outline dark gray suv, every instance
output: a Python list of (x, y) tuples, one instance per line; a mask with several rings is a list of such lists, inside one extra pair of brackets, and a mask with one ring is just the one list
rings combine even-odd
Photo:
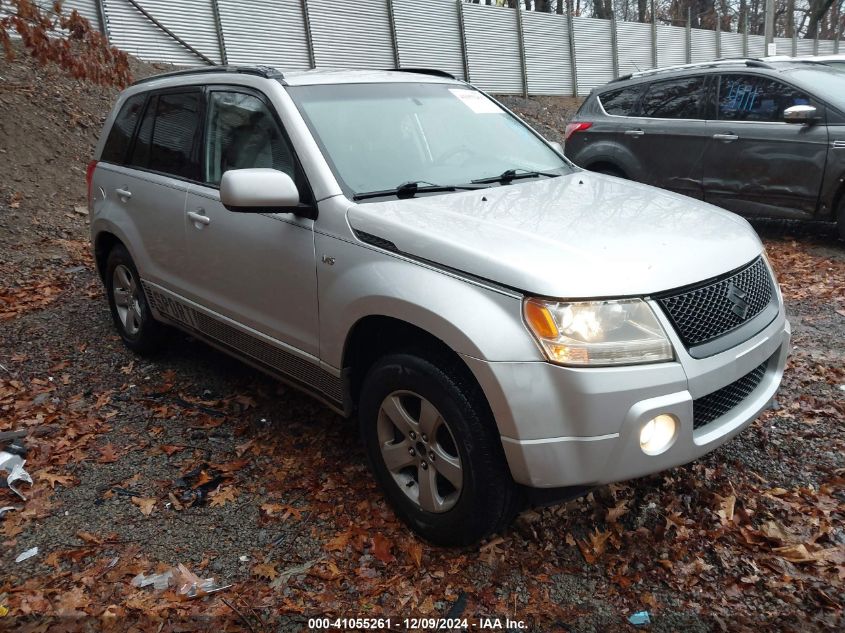
[(662, 69), (628, 75), (592, 91), (567, 127), (565, 153), (573, 162), (588, 169), (643, 182), (705, 200), (735, 212), (750, 216), (837, 220), (840, 233), (845, 237), (845, 99), (845, 73), (817, 64), (740, 59)]

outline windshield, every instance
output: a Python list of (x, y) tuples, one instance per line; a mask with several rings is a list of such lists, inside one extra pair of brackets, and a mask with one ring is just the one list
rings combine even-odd
[(555, 172), (545, 176), (571, 172), (571, 166), (516, 118), (504, 111), (494, 102), (476, 90), (457, 84), (420, 83), (378, 83), (299, 86), (288, 89), (342, 186), (353, 195), (396, 188), (405, 183), (442, 186), (464, 185), (478, 179), (496, 176), (513, 169), (531, 172)]
[(845, 111), (845, 75), (841, 68), (837, 70), (830, 67), (809, 64), (805, 67), (798, 67), (787, 70), (784, 75), (794, 80), (815, 96), (825, 101), (841, 110)]

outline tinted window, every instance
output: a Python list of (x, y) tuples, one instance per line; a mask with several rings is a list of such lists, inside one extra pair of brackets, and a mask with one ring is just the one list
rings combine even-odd
[(601, 95), (600, 100), (605, 111), (609, 114), (623, 116), (632, 116), (635, 112), (636, 107), (641, 91), (641, 86), (638, 86), (609, 92)]
[(276, 121), (265, 104), (256, 96), (235, 92), (213, 92), (210, 97), (207, 128), (205, 181), (214, 184), (218, 184), (224, 172), (230, 169), (255, 168), (273, 168), (284, 172), (294, 178), (294, 163), (292, 153)]
[(700, 104), (704, 94), (704, 77), (692, 77), (674, 80), (658, 82), (649, 85), (643, 98), (641, 109), (641, 116), (657, 118), (680, 119), (693, 119), (700, 118)]
[[(198, 176), (195, 161), (192, 154), (196, 133), (199, 123), (199, 91), (188, 93), (171, 93), (159, 95), (154, 108), (154, 120), (149, 123), (151, 129), (146, 127), (147, 115), (141, 127), (146, 129), (139, 130), (139, 146), (133, 154), (133, 163), (143, 167), (146, 160), (146, 167), (152, 170), (186, 178), (194, 179)], [(140, 133), (151, 134), (148, 156), (144, 156), (143, 147), (144, 138)]]
[(123, 163), (139, 116), (143, 107), (146, 97), (146, 93), (133, 96), (126, 100), (114, 122), (106, 142), (100, 160), (119, 164)]
[(151, 97), (139, 129), (128, 163), (131, 165), (146, 168), (148, 167), (153, 128), (158, 97), (154, 95)]
[(749, 75), (723, 75), (720, 80), (719, 99), (719, 119), (726, 120), (757, 121), (783, 121), (783, 110), (793, 105), (810, 104), (809, 98), (799, 91), (781, 82), (764, 77)]

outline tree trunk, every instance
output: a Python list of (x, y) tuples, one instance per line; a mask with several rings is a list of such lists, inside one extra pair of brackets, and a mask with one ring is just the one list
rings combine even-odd
[(647, 19), (648, 0), (637, 0), (638, 21), (641, 23), (646, 23)]
[(807, 14), (809, 20), (805, 37), (811, 40), (817, 36), (819, 24), (827, 12), (833, 4), (833, 0), (810, 0), (810, 8)]

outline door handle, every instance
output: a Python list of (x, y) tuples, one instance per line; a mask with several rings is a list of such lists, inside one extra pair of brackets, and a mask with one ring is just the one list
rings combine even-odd
[(128, 189), (122, 188), (117, 188), (116, 190), (115, 188), (115, 193), (120, 197), (125, 199), (129, 199), (132, 197), (132, 193)]
[(641, 129), (629, 129), (631, 130), (626, 130), (625, 129), (624, 134), (630, 136), (642, 136), (646, 133)]
[(198, 212), (191, 211), (187, 212), (187, 217), (194, 222), (199, 224), (206, 225), (210, 224), (211, 220), (210, 218), (202, 214), (203, 209), (198, 209)]
[(713, 135), (714, 139), (727, 142), (731, 142), (736, 140), (739, 138), (738, 135), (731, 133), (718, 133)]

